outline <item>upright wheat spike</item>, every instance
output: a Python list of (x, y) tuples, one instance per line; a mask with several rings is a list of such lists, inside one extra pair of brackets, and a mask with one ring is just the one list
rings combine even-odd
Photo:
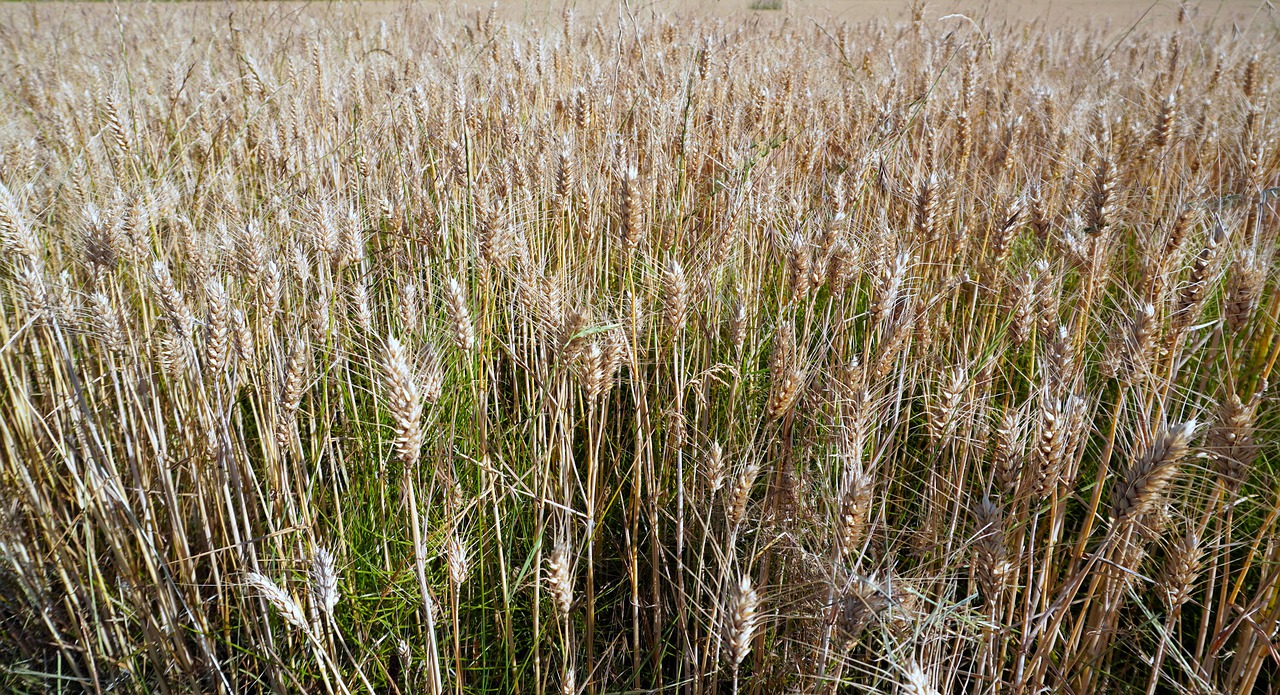
[(1229, 491), (1238, 492), (1248, 478), (1251, 466), (1259, 452), (1253, 438), (1257, 413), (1265, 387), (1264, 383), (1247, 403), (1242, 401), (1238, 394), (1232, 392), (1220, 405), (1217, 419), (1209, 430), (1204, 443), (1205, 450), (1215, 463), (1218, 476)]
[(455, 278), (450, 278), (447, 283), (446, 292), (446, 308), (453, 327), (453, 340), (456, 347), (465, 354), (470, 352), (476, 347), (476, 338), (467, 301), (466, 292), (461, 283)]
[(743, 520), (752, 489), (760, 470), (759, 464), (753, 460), (744, 465), (737, 478), (727, 500), (726, 515), (729, 529), (737, 529)]
[(406, 349), (398, 339), (390, 336), (386, 342), (383, 365), (384, 369), (385, 392), (396, 430), (396, 450), (399, 458), (406, 467), (413, 468), (418, 464), (422, 443), (421, 419), (423, 412), (423, 397)]
[(332, 554), (326, 548), (320, 547), (312, 554), (310, 572), (310, 583), (309, 587), (313, 605), (318, 606), (326, 617), (332, 620), (335, 608), (339, 600), (337, 572)]
[(205, 346), (208, 369), (215, 374), (220, 373), (228, 360), (230, 344), (229, 324), (230, 320), (227, 295), (220, 281), (212, 278), (206, 286), (206, 297), (208, 305), (208, 312), (205, 328)]
[(689, 289), (683, 268), (675, 258), (670, 258), (663, 273), (663, 301), (664, 321), (674, 334), (683, 330), (688, 313), (689, 305)]
[(728, 648), (731, 663), (735, 671), (750, 652), (759, 619), (757, 612), (759, 604), (759, 597), (752, 585), (749, 575), (743, 574), (739, 579), (730, 596), (727, 611), (727, 633), (725, 642)]
[(571, 562), (567, 541), (562, 537), (557, 537), (553, 550), (547, 561), (547, 585), (555, 606), (562, 616), (568, 616), (573, 602), (573, 584)]
[(784, 320), (780, 325), (774, 339), (773, 351), (770, 360), (770, 381), (771, 387), (769, 399), (766, 406), (766, 416), (770, 419), (779, 418), (787, 412), (797, 399), (804, 380), (804, 373), (799, 362), (793, 329), (789, 321)]
[(1188, 601), (1191, 597), (1192, 588), (1201, 569), (1202, 551), (1199, 538), (1194, 530), (1190, 530), (1169, 549), (1163, 570), (1158, 581), (1159, 594), (1164, 601), (1167, 610), (1171, 612)]

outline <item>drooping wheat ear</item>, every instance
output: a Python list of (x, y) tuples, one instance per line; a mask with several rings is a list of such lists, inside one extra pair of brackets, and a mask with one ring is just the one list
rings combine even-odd
[(72, 291), (73, 281), (70, 270), (64, 269), (51, 279), (48, 286), (51, 309), (56, 317), (67, 327), (76, 332), (80, 330), (82, 310), (79, 293)]
[(1167, 611), (1172, 611), (1190, 599), (1193, 588), (1200, 571), (1203, 552), (1197, 532), (1192, 528), (1181, 539), (1169, 548), (1162, 573), (1157, 585), (1159, 595), (1165, 603)]
[(32, 225), (24, 213), (16, 195), (2, 182), (0, 182), (0, 246), (6, 254), (14, 254), (20, 258), (35, 262), (41, 257), (41, 245)]
[(207, 368), (214, 374), (221, 372), (226, 363), (229, 355), (230, 341), (229, 323), (230, 319), (228, 298), (221, 282), (215, 278), (210, 280), (206, 286), (206, 297), (208, 312), (205, 328), (205, 342)]
[(1005, 520), (1003, 511), (997, 503), (990, 499), (983, 499), (975, 512), (975, 539), (973, 543), (973, 558), (975, 574), (981, 591), (989, 602), (994, 602), (1005, 590), (1012, 570), (1006, 540)]
[(339, 600), (338, 581), (337, 571), (333, 556), (327, 548), (319, 547), (312, 556), (309, 577), (310, 581), (309, 588), (312, 602), (329, 618), (333, 618), (334, 609)]
[(448, 568), (449, 578), (455, 588), (459, 587), (466, 582), (470, 571), (469, 549), (459, 529), (455, 529), (447, 541), (445, 547), (446, 563)]
[(753, 460), (744, 465), (735, 481), (726, 503), (726, 516), (728, 528), (736, 530), (744, 518), (747, 504), (750, 498), (751, 492), (760, 471), (759, 463)]
[(1257, 307), (1266, 281), (1266, 268), (1252, 249), (1245, 249), (1235, 258), (1230, 271), (1223, 313), (1229, 334), (1236, 334), (1249, 322)]
[(712, 58), (712, 41), (710, 36), (703, 36), (701, 44), (695, 56), (695, 67), (700, 80), (704, 80), (707, 78)]
[(1117, 524), (1129, 524), (1144, 516), (1159, 504), (1165, 491), (1176, 476), (1182, 459), (1188, 451), (1189, 443), (1197, 425), (1196, 421), (1192, 420), (1182, 424), (1164, 428), (1157, 433), (1151, 443), (1133, 463), (1121, 478), (1116, 481), (1112, 489), (1112, 521)]
[(296, 423), (295, 419), (303, 393), (304, 381), (303, 344), (299, 341), (292, 346), (286, 364), (280, 387), (275, 434), (277, 444), (281, 450), (289, 449), (293, 440)]
[(689, 305), (689, 288), (684, 271), (680, 263), (673, 257), (668, 259), (663, 275), (663, 316), (665, 323), (673, 333), (680, 333), (683, 329), (688, 315)]
[(1029, 221), (1036, 239), (1043, 242), (1048, 241), (1053, 221), (1053, 209), (1050, 197), (1046, 193), (1046, 184), (1043, 180), (1031, 185), (1029, 195)]
[(712, 441), (707, 454), (705, 466), (705, 485), (712, 495), (724, 486), (726, 476), (725, 463), (723, 449), (718, 441)]
[[(1249, 189), (1258, 189), (1267, 185), (1267, 157), (1270, 141), (1259, 137), (1254, 141), (1249, 153), (1246, 166), (1246, 184)], [(1255, 105), (1250, 111), (1250, 115), (1262, 113), (1262, 105)], [(1265, 199), (1266, 194), (1259, 192), (1255, 200), (1261, 200)]]
[(1241, 90), (1246, 98), (1252, 98), (1257, 89), (1258, 83), (1260, 55), (1254, 54), (1250, 58), (1241, 74), (1240, 82)]
[(1045, 259), (1039, 259), (1033, 265), (1033, 269), (1036, 276), (1036, 286), (1035, 295), (1037, 302), (1037, 329), (1040, 335), (1049, 336), (1052, 330), (1059, 326), (1059, 295), (1057, 274)]
[(770, 393), (766, 408), (766, 418), (775, 420), (786, 414), (797, 399), (804, 381), (804, 372), (799, 362), (793, 327), (787, 318), (783, 317), (774, 339), (773, 349), (770, 360)]
[(607, 331), (603, 337), (604, 351), (604, 370), (606, 379), (605, 392), (610, 388), (621, 367), (629, 358), (631, 353), (629, 347), (626, 330), (620, 326), (616, 326)]
[(1059, 482), (1066, 487), (1072, 487), (1075, 482), (1075, 476), (1078, 472), (1075, 465), (1076, 453), (1088, 434), (1088, 420), (1091, 410), (1090, 404), (1086, 397), (1072, 392), (1065, 397), (1061, 409), (1064, 416), (1064, 458), (1058, 465), (1062, 475)]
[(1216, 472), (1228, 491), (1237, 493), (1248, 478), (1251, 466), (1259, 452), (1253, 438), (1257, 413), (1266, 384), (1263, 382), (1248, 403), (1243, 402), (1237, 394), (1232, 393), (1220, 404), (1216, 421), (1206, 436), (1204, 448), (1215, 463)]
[(405, 466), (412, 468), (418, 464), (422, 443), (421, 418), (423, 411), (423, 397), (407, 349), (397, 338), (389, 337), (386, 342), (384, 357), (384, 373), (385, 391), (396, 432), (396, 448), (398, 456)]
[[(461, 187), (467, 185), (470, 168), (470, 163), (467, 149), (456, 140), (450, 140), (446, 148), (446, 159), (448, 166), (448, 172), (453, 180), (453, 184)], [(459, 116), (459, 120), (465, 120), (465, 116)], [(465, 100), (461, 103), (465, 105)]]
[(732, 591), (728, 601), (727, 616), (727, 633), (725, 641), (733, 667), (737, 668), (749, 654), (759, 621), (758, 611), (759, 597), (752, 585), (749, 575), (743, 574)]
[(317, 263), (327, 264), (332, 268), (338, 268), (341, 264), (343, 233), (337, 221), (337, 214), (327, 201), (321, 204), (316, 213), (318, 218), (315, 223), (309, 225), (310, 234), (309, 241), (317, 256)]
[(834, 242), (827, 254), (822, 282), (825, 282), (830, 293), (835, 297), (843, 297), (849, 289), (857, 276), (856, 269), (857, 249), (849, 240), (842, 238)]
[(311, 274), (311, 264), (306, 250), (301, 242), (297, 242), (292, 245), (288, 255), (288, 266), (290, 278), (298, 290), (305, 290), (309, 285), (312, 279)]
[(573, 118), (575, 127), (580, 131), (587, 132), (594, 122), (595, 117), (594, 101), (590, 92), (587, 88), (578, 88), (575, 92), (574, 96), (573, 111)]
[(625, 174), (622, 178), (619, 195), (620, 241), (624, 253), (629, 254), (633, 252), (643, 243), (644, 235), (643, 221), (641, 216), (644, 207), (643, 192), (639, 182), (637, 168), (633, 165), (627, 167)]
[(272, 579), (258, 572), (248, 572), (244, 575), (245, 585), (255, 591), (273, 607), (277, 610), (289, 625), (304, 632), (309, 634), (309, 629), (305, 615), (301, 607), (289, 593), (279, 587)]
[(175, 332), (184, 337), (190, 336), (194, 323), (194, 319), (184, 300), (182, 293), (176, 286), (166, 264), (162, 261), (155, 261), (152, 266), (152, 280), (160, 299), (166, 318)]
[(565, 533), (556, 538), (554, 548), (547, 561), (547, 580), (548, 590), (558, 611), (561, 616), (568, 616), (573, 600), (573, 587), (572, 562)]
[(475, 348), (476, 338), (464, 287), (456, 278), (449, 278), (446, 288), (446, 308), (453, 327), (453, 340), (456, 347), (464, 353), (470, 352)]

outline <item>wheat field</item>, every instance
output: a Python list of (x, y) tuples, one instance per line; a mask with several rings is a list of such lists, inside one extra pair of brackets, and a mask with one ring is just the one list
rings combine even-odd
[(1277, 238), (1280, 233), (1280, 118), (1270, 107), (1280, 30), (1266, 5), (1240, 14), (1176, 4), (1130, 22), (945, 13), (920, 4), (860, 19), (780, 2), (726, 12), (622, 4), (562, 10), (384, 4), (9, 5), (0, 12), (0, 691), (116, 693), (902, 693), (1271, 693), (1280, 689), (1280, 429), (1273, 372), (1280, 350)]

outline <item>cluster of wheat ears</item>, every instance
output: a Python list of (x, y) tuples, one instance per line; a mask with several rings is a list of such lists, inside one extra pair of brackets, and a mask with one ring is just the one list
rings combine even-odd
[(1007, 22), (914, 13), (866, 24), (774, 13), (728, 18), (629, 10), (522, 17), (459, 9), (196, 5), (8, 8), (0, 25), (0, 443), (0, 684), (16, 689), (107, 692), (531, 692), (1241, 693), (1276, 685), (1280, 579), (1280, 491), (1268, 381), (1280, 352), (1276, 114), (1269, 106), (1276, 35), (1185, 11), (1162, 27)]

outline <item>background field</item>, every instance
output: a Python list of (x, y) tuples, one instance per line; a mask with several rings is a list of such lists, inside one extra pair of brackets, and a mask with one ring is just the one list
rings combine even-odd
[(21, 692), (608, 693), (1250, 693), (1280, 688), (1280, 487), (1274, 367), (1280, 357), (1276, 81), (1277, 11), (1257, 3), (900, 3), (827, 1), (754, 11), (745, 3), (472, 7), (450, 4), (2, 4), (0, 19), (0, 690)]

